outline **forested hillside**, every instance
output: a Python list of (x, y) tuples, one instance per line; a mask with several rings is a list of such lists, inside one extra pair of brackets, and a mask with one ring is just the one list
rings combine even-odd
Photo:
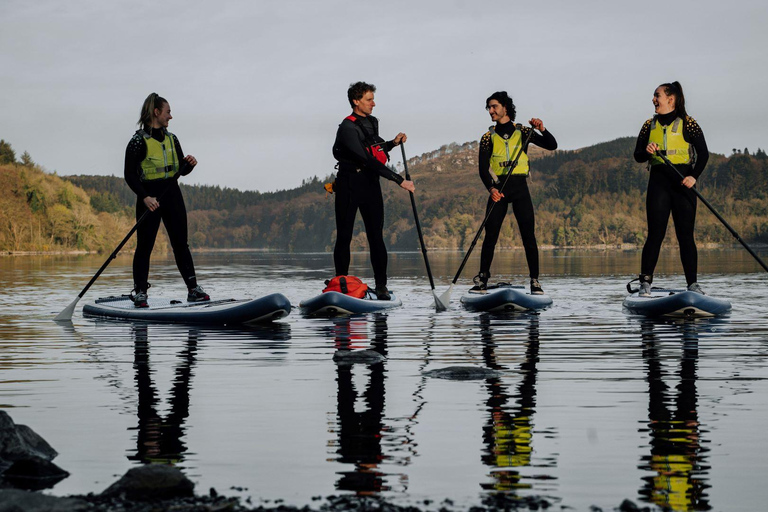
[[(530, 185), (536, 207), (538, 240), (544, 246), (578, 246), (643, 244), (646, 230), (644, 199), (648, 171), (631, 158), (635, 139), (627, 137), (573, 151), (546, 152), (532, 147)], [(121, 177), (85, 176), (60, 177), (42, 172), (27, 154), (23, 162), (7, 162), (0, 170), (6, 193), (0, 201), (0, 250), (58, 250), (62, 249), (109, 250), (132, 225), (135, 197)], [(182, 185), (189, 212), (190, 245), (197, 248), (252, 248), (295, 251), (331, 251), (335, 237), (333, 198), (323, 190), (324, 179), (314, 178), (291, 190), (265, 193), (207, 186)], [(416, 199), (427, 245), (431, 249), (465, 249), (482, 221), (488, 194), (482, 186), (477, 169), (477, 142), (448, 145), (409, 160), (409, 169), (417, 187)], [(768, 157), (761, 149), (751, 155), (746, 148), (727, 157), (713, 154), (697, 187), (747, 241), (768, 243)], [(382, 181), (386, 206), (385, 236), (390, 250), (418, 250), (418, 240), (407, 193), (391, 182)], [(733, 237), (701, 204), (698, 213), (696, 237), (700, 243), (733, 244)], [(502, 230), (499, 245), (509, 247), (521, 245), (514, 222), (507, 222)], [(366, 247), (364, 228), (359, 219), (353, 246), (356, 250)], [(675, 244), (671, 222), (667, 242)]]

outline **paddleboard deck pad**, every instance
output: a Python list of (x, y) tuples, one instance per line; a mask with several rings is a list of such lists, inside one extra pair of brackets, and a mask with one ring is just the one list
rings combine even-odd
[(731, 310), (731, 303), (726, 300), (682, 289), (670, 289), (652, 288), (650, 296), (640, 296), (638, 291), (627, 296), (623, 302), (623, 306), (632, 313), (648, 317), (666, 317), (685, 318), (710, 317), (725, 314)]
[(220, 325), (245, 325), (269, 322), (286, 316), (290, 313), (291, 305), (288, 299), (282, 294), (277, 293), (254, 299), (230, 299), (199, 302), (187, 302), (182, 300), (151, 297), (147, 300), (149, 307), (143, 308), (136, 308), (128, 295), (101, 298), (83, 307), (83, 315), (89, 317), (169, 323)]
[(363, 298), (357, 298), (334, 291), (324, 292), (319, 295), (301, 302), (299, 306), (304, 315), (313, 316), (328, 316), (369, 313), (395, 308), (402, 305), (402, 301), (397, 297), (395, 293), (390, 292), (391, 300), (378, 300), (374, 292), (369, 290)]
[(500, 283), (488, 287), (485, 293), (479, 292), (467, 292), (461, 297), (461, 301), (465, 308), (474, 311), (495, 312), (493, 313), (503, 312), (540, 310), (549, 306), (554, 302), (548, 295), (534, 295), (526, 293), (524, 286)]

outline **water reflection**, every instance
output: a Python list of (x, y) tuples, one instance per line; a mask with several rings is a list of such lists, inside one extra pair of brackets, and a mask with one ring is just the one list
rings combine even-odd
[[(375, 363), (363, 365), (339, 363), (336, 367), (337, 395), (337, 423), (334, 430), (337, 435), (336, 441), (330, 444), (336, 448), (334, 461), (355, 466), (353, 470), (336, 472), (339, 477), (335, 485), (336, 490), (352, 491), (359, 495), (373, 495), (386, 491), (407, 489), (407, 475), (384, 472), (382, 465), (394, 458), (386, 452), (387, 446), (402, 435), (394, 425), (389, 425), (384, 416), (385, 408), (386, 378), (385, 361)], [(333, 320), (333, 339), (338, 350), (347, 350), (365, 348), (363, 343), (368, 333), (368, 317), (339, 317)], [(370, 349), (387, 357), (387, 314), (375, 314), (372, 319), (373, 334), (370, 340)], [(364, 391), (360, 394), (356, 383), (364, 379)]]
[[(483, 463), (493, 468), (490, 474), (491, 482), (481, 483), (482, 489), (494, 491), (511, 491), (522, 488), (531, 488), (533, 484), (521, 482), (522, 477), (518, 468), (531, 466), (533, 417), (535, 412), (537, 365), (539, 358), (539, 315), (531, 314), (514, 320), (515, 324), (524, 322), (527, 338), (525, 342), (525, 352), (519, 367), (519, 372), (522, 377), (514, 394), (500, 377), (486, 378), (488, 420), (483, 429), (483, 438), (485, 445), (485, 451), (482, 456)], [(494, 335), (493, 316), (482, 314), (479, 318), (483, 360), (488, 368), (501, 371), (505, 371), (510, 369), (500, 363), (497, 354), (499, 348)]]
[(129, 455), (127, 459), (147, 463), (160, 463), (173, 464), (183, 461), (183, 455), (187, 450), (187, 446), (182, 440), (185, 430), (184, 425), (189, 415), (191, 381), (201, 334), (197, 329), (189, 328), (184, 346), (177, 355), (177, 361), (169, 398), (170, 411), (164, 416), (159, 413), (160, 400), (152, 377), (153, 371), (150, 366), (150, 347), (148, 333), (146, 324), (133, 324), (131, 333), (134, 343), (134, 361), (133, 365), (138, 393), (137, 410), (138, 421), (135, 454)]
[[(696, 388), (699, 338), (697, 329), (703, 322), (688, 321), (678, 324), (664, 324), (645, 319), (641, 325), (643, 356), (646, 365), (649, 390), (649, 419), (647, 429), (640, 429), (650, 435), (650, 454), (642, 457), (639, 468), (654, 473), (643, 478), (643, 484), (639, 492), (642, 500), (669, 509), (679, 511), (710, 510), (707, 493), (709, 486), (706, 482), (709, 468), (706, 463), (708, 449), (704, 446), (702, 436), (705, 432), (699, 422), (697, 407), (698, 396)], [(676, 330), (673, 342), (681, 341), (679, 365), (677, 372), (678, 383), (673, 391), (664, 379), (669, 378), (661, 353), (662, 346), (659, 331), (670, 329)]]

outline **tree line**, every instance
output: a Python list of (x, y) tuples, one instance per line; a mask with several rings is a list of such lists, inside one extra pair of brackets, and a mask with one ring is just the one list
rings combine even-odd
[[(646, 240), (645, 191), (648, 177), (645, 164), (637, 164), (632, 157), (635, 139), (626, 137), (576, 150), (548, 152), (531, 150), (531, 174), (529, 184), (536, 209), (537, 237), (543, 247), (640, 245)], [(133, 224), (136, 197), (120, 176), (60, 176), (43, 172), (28, 156), (17, 162), (9, 143), (0, 140), (0, 184), (7, 192), (0, 202), (0, 250), (69, 250), (110, 251)], [(322, 188), (327, 179), (310, 178), (294, 189), (262, 193), (215, 186), (181, 185), (189, 213), (190, 245), (194, 248), (248, 248), (287, 251), (331, 251), (335, 238), (334, 198)], [(431, 249), (465, 249), (482, 221), (488, 196), (478, 175), (477, 142), (447, 145), (409, 160), (409, 169), (417, 186), (416, 198), (427, 246)], [(768, 156), (761, 148), (751, 154), (746, 148), (727, 156), (712, 154), (697, 187), (748, 242), (768, 243)], [(391, 183), (382, 183), (385, 201), (385, 238), (392, 250), (417, 250), (418, 240), (408, 196)], [(704, 208), (699, 209), (696, 236), (699, 243), (732, 244), (732, 235)], [(499, 241), (499, 247), (518, 247), (522, 245), (513, 219), (506, 220)], [(362, 220), (358, 219), (353, 247), (359, 251), (367, 246)], [(666, 243), (676, 244), (671, 222)], [(159, 237), (160, 251), (167, 247), (167, 241)]]

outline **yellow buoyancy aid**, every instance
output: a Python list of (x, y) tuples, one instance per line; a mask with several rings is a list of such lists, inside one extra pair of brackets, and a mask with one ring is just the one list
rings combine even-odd
[[(492, 142), (492, 154), (490, 160), (490, 167), (492, 172), (497, 176), (503, 176), (509, 173), (509, 170), (522, 145), (522, 133), (520, 129), (516, 129), (509, 138), (505, 138), (497, 134), (493, 126), (489, 130)], [(523, 150), (516, 165), (512, 171), (512, 175), (527, 175), (529, 171), (529, 158)]]
[(147, 147), (147, 153), (145, 158), (141, 163), (142, 174), (141, 181), (149, 181), (169, 178), (175, 176), (179, 171), (179, 163), (172, 134), (166, 131), (164, 141), (160, 142), (153, 138), (145, 130), (139, 130), (139, 134), (143, 137)]
[[(672, 164), (692, 164), (694, 160), (694, 153), (693, 146), (688, 143), (684, 138), (683, 133), (683, 120), (678, 117), (670, 125), (666, 126), (661, 125), (655, 118), (651, 120), (649, 136), (648, 142), (657, 144), (661, 150), (665, 151), (665, 154)], [(653, 155), (650, 161), (651, 165), (660, 165), (665, 163), (658, 155)]]

